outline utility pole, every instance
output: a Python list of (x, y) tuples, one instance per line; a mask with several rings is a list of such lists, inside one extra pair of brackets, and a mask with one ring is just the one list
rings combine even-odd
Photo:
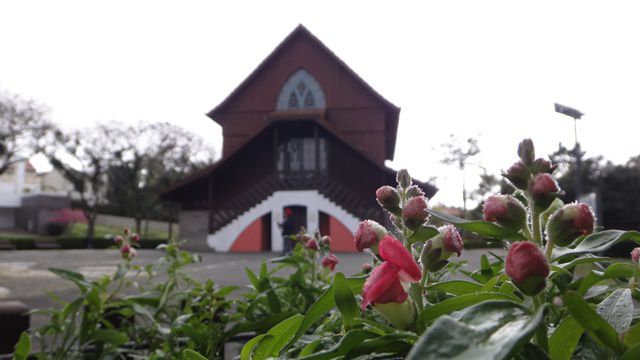
[(582, 193), (581, 168), (581, 160), (582, 154), (580, 144), (578, 140), (577, 131), (577, 120), (581, 119), (584, 114), (578, 110), (570, 107), (555, 103), (555, 111), (573, 118), (574, 122), (574, 135), (575, 143), (573, 152), (574, 152), (576, 159), (576, 173), (574, 178), (575, 183), (576, 201)]

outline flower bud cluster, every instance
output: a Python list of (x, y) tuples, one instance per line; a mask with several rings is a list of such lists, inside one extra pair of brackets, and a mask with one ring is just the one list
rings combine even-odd
[(131, 233), (128, 227), (125, 227), (123, 231), (124, 236), (118, 235), (113, 238), (114, 243), (118, 247), (120, 252), (123, 259), (129, 261), (133, 259), (137, 255), (137, 251), (135, 247), (139, 246), (140, 236), (136, 233)]
[(329, 235), (322, 236), (318, 230), (314, 231), (313, 236), (312, 236), (307, 233), (305, 228), (301, 228), (300, 232), (295, 237), (296, 241), (299, 242), (302, 247), (307, 254), (312, 257), (312, 261), (316, 262), (316, 254), (322, 255), (321, 266), (329, 271), (333, 271), (339, 262), (338, 258), (331, 252), (331, 246), (332, 240)]

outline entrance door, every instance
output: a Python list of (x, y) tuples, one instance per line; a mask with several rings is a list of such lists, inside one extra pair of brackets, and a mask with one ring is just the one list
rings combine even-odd
[[(300, 227), (307, 227), (307, 211), (306, 206), (287, 206), (284, 208), (289, 208), (293, 211), (293, 215), (295, 227), (295, 232), (297, 233), (300, 229)], [(283, 211), (284, 213), (284, 209), (283, 207)]]

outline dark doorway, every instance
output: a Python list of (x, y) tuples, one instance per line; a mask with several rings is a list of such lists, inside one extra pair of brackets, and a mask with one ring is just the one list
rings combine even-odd
[[(305, 227), (306, 229), (307, 224), (306, 219), (307, 221), (307, 211), (306, 206), (285, 206), (289, 208), (293, 211), (294, 222), (296, 231), (296, 234), (300, 229), (300, 227)], [(284, 207), (283, 210), (284, 212)]]
[(270, 212), (261, 217), (262, 225), (262, 235), (261, 237), (262, 243), (261, 247), (262, 251), (271, 251), (271, 214)]

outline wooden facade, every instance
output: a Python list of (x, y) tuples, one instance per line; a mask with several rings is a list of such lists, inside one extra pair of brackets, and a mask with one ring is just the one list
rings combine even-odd
[[(346, 221), (337, 215), (342, 210), (351, 215), (350, 219), (372, 218), (384, 222), (384, 217), (375, 200), (375, 190), (383, 184), (395, 184), (395, 171), (384, 166), (385, 159), (393, 159), (398, 121), (399, 109), (376, 92), (351, 70), (303, 26), (299, 26), (260, 64), (256, 70), (219, 105), (207, 114), (223, 128), (223, 157), (216, 164), (173, 185), (162, 193), (165, 199), (181, 203), (181, 227), (206, 229), (207, 246), (226, 251), (278, 250), (277, 241), (272, 238), (278, 233), (274, 229), (281, 217), (277, 208), (269, 212), (266, 204), (274, 204), (275, 194), (315, 196), (323, 205), (290, 203), (283, 205), (299, 207), (313, 223), (300, 225), (316, 226), (334, 236), (335, 251), (354, 251), (351, 238), (345, 239), (353, 228), (353, 220)], [(192, 220), (185, 214), (198, 214), (199, 221), (206, 217), (206, 226), (188, 223)], [(428, 184), (417, 182), (430, 197), (437, 189)], [(245, 224), (243, 230), (227, 231), (234, 223)], [(236, 220), (248, 214), (259, 205), (252, 219)], [(202, 236), (194, 234), (191, 242), (203, 242)], [(231, 236), (237, 239), (217, 239), (216, 234), (220, 237)]]

